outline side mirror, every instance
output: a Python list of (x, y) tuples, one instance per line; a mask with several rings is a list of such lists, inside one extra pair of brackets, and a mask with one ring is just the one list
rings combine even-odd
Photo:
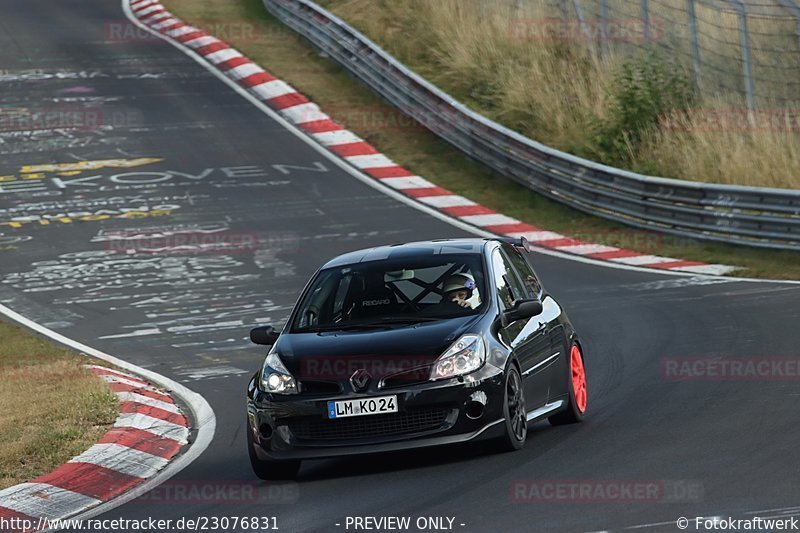
[(502, 313), (500, 317), (501, 321), (501, 326), (504, 327), (513, 322), (521, 319), (530, 318), (539, 314), (543, 311), (543, 306), (541, 302), (535, 299), (516, 300), (514, 307)]
[(254, 344), (270, 346), (275, 344), (279, 335), (272, 326), (263, 326), (254, 328), (250, 332), (250, 339)]

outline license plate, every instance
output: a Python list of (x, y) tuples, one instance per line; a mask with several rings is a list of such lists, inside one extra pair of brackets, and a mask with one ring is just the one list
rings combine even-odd
[(331, 401), (327, 403), (329, 419), (379, 414), (391, 413), (398, 412), (397, 399), (395, 395), (390, 396), (366, 398), (353, 400)]

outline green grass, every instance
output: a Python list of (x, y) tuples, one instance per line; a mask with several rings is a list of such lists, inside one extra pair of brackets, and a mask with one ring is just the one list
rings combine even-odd
[(217, 0), (210, 2), (195, 0), (162, 0), (165, 6), (187, 22), (210, 31), (252, 24), (252, 32), (229, 31), (226, 40), (264, 68), (293, 86), (320, 106), (336, 120), (368, 141), (398, 163), (441, 186), (503, 213), (536, 226), (588, 241), (633, 249), (641, 252), (685, 259), (744, 267), (734, 275), (780, 279), (800, 279), (800, 253), (773, 251), (679, 239), (634, 229), (584, 214), (540, 196), (476, 163), (431, 133), (414, 126), (406, 126), (398, 112), (349, 75), (333, 61), (325, 57), (268, 13), (259, 0)]
[(0, 322), (0, 489), (31, 480), (54, 469), (94, 445), (118, 416), (118, 402), (105, 384), (84, 367), (88, 359), (53, 345), (10, 324)]

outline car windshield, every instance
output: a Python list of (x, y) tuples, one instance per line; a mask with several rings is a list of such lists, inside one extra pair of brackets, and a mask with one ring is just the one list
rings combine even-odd
[(336, 267), (321, 271), (299, 305), (292, 327), (292, 332), (387, 327), (478, 314), (482, 309), (485, 283), (481, 255), (434, 255), (422, 257), (382, 260)]

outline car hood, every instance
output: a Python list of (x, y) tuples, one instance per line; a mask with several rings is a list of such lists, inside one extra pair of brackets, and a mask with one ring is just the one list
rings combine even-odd
[(430, 365), (457, 339), (472, 328), (480, 319), (479, 315), (446, 319), (433, 322), (424, 322), (411, 325), (395, 326), (385, 329), (312, 333), (287, 333), (281, 334), (276, 345), (277, 352), (289, 371), (298, 378), (306, 379), (339, 380), (349, 378), (355, 369), (367, 368), (373, 376), (389, 375), (408, 368)]

